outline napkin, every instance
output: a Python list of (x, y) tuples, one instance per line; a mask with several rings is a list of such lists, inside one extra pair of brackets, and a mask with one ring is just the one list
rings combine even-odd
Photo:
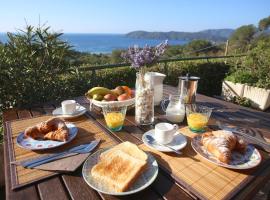
[[(51, 171), (72, 172), (79, 168), (88, 157), (91, 153), (79, 154), (73, 153), (71, 153), (64, 156), (60, 159), (47, 163), (34, 167), (34, 169), (37, 169)], [(30, 158), (32, 159), (16, 161), (11, 163), (11, 164), (20, 165), (21, 162), (28, 161), (35, 159), (36, 158)]]

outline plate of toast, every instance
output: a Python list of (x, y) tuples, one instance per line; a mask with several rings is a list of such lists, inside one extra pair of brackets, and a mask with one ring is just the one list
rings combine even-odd
[(138, 192), (146, 188), (153, 183), (156, 178), (158, 174), (158, 164), (154, 157), (150, 154), (145, 152), (138, 148), (135, 144), (128, 142), (124, 142), (111, 148), (103, 149), (100, 150), (91, 155), (84, 163), (82, 171), (83, 177), (87, 184), (94, 189), (102, 193), (112, 195), (120, 196), (133, 194)]
[(71, 141), (76, 137), (78, 130), (76, 126), (74, 124), (70, 123), (66, 123), (60, 118), (55, 117), (39, 123), (35, 125), (29, 127), (19, 134), (16, 139), (17, 145), (23, 148), (33, 150), (44, 150), (53, 148), (58, 147), (70, 142)]
[(259, 165), (262, 159), (262, 158), (258, 150), (252, 145), (248, 144), (241, 138), (229, 131), (221, 130), (207, 132), (201, 135), (196, 136), (192, 139), (191, 144), (194, 150), (201, 156), (207, 160), (215, 164), (226, 168), (237, 169), (248, 169), (253, 168)]

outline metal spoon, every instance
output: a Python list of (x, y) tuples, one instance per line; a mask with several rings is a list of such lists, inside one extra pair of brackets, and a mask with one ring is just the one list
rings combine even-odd
[(156, 141), (151, 135), (146, 135), (146, 138), (150, 144), (156, 144), (160, 146), (166, 147), (170, 149), (177, 154), (180, 155), (183, 153), (179, 151), (174, 149), (174, 148), (171, 147), (165, 144), (161, 144)]

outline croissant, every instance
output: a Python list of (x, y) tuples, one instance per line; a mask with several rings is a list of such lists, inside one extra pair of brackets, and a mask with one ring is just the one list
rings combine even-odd
[(202, 142), (207, 151), (214, 155), (218, 160), (224, 163), (229, 163), (231, 158), (231, 148), (230, 150), (231, 145), (229, 144), (227, 139), (223, 137), (216, 137), (211, 133), (209, 134), (205, 134), (203, 137)]
[(44, 122), (42, 122), (34, 126), (30, 127), (28, 127), (25, 131), (24, 135), (27, 137), (30, 137), (34, 139), (44, 139), (62, 141), (66, 141), (68, 138), (69, 130), (66, 125), (64, 121), (59, 118), (50, 118), (50, 119)]
[(218, 130), (219, 131), (215, 131), (209, 132), (207, 133), (202, 136), (202, 143), (206, 150), (215, 156), (218, 160), (227, 164), (230, 162), (231, 158), (232, 151), (238, 151), (242, 153), (244, 153), (246, 150), (247, 145), (246, 144), (243, 140), (239, 138), (231, 132), (230, 131)]
[(59, 129), (55, 131), (52, 131), (48, 133), (44, 136), (44, 139), (52, 140), (61, 141), (67, 141), (68, 137), (68, 130), (64, 129)]
[(216, 130), (218, 131), (212, 131), (213, 136), (220, 138), (223, 138), (227, 140), (229, 147), (230, 150), (233, 150), (234, 149), (237, 142), (237, 138), (232, 132), (228, 131), (220, 130)]

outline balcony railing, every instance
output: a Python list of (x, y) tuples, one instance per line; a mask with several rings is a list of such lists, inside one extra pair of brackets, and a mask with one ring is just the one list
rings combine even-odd
[[(247, 56), (244, 54), (238, 54), (238, 55), (220, 56), (210, 56), (198, 57), (194, 57), (180, 58), (164, 59), (158, 60), (157, 64), (158, 63), (164, 63), (164, 69), (165, 73), (168, 71), (167, 66), (168, 68), (167, 63), (179, 61), (187, 61), (202, 60), (206, 60), (208, 61), (214, 59), (222, 59), (235, 58)], [(107, 69), (117, 68), (122, 67), (130, 66), (132, 64), (128, 63), (120, 63), (116, 64), (109, 64), (92, 66), (88, 66), (80, 67), (79, 70), (82, 71), (91, 71), (93, 76), (95, 76), (96, 72), (96, 70)]]

